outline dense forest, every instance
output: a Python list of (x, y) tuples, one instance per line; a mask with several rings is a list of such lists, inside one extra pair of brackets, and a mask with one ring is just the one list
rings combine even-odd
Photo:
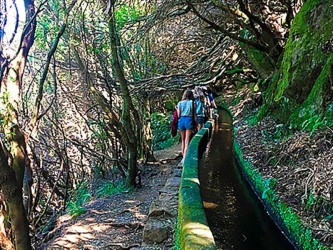
[[(0, 164), (0, 249), (31, 249), (42, 242), (50, 222), (66, 209), (80, 210), (75, 195), (78, 189), (92, 189), (99, 179), (107, 179), (110, 185), (136, 188), (138, 184), (138, 162), (146, 162), (154, 159), (154, 150), (169, 146), (178, 140), (169, 136), (170, 115), (185, 89), (197, 86), (208, 86), (229, 105), (236, 105), (249, 99), (253, 105), (247, 110), (253, 124), (263, 124), (268, 117), (276, 122), (282, 140), (294, 133), (312, 133), (324, 130), (331, 134), (333, 102), (333, 2), (329, 0), (216, 0), (178, 1), (102, 0), (98, 1), (78, 0), (0, 0), (0, 131), (1, 135)], [(310, 187), (312, 172), (305, 188), (305, 204), (311, 200), (312, 211), (319, 218), (325, 217), (328, 227), (321, 230), (318, 239), (329, 247), (333, 242), (333, 224), (332, 185)], [(328, 159), (325, 178), (332, 179), (332, 163)], [(332, 147), (330, 136), (324, 142), (329, 151)], [(246, 88), (248, 95), (240, 95)], [(87, 194), (86, 201), (92, 198)]]

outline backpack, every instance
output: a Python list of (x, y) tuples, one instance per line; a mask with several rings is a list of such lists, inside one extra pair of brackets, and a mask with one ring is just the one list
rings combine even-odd
[(177, 134), (178, 122), (178, 118), (177, 109), (173, 114), (172, 118), (171, 127), (171, 133), (172, 137), (175, 137)]

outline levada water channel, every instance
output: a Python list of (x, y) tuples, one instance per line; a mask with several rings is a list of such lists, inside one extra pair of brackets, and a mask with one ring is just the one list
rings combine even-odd
[(292, 244), (288, 241), (265, 210), (262, 204), (243, 177), (234, 158), (233, 152), (232, 121), (230, 115), (225, 111), (219, 111), (219, 118), (216, 123), (213, 136), (208, 149), (200, 161), (199, 173), (201, 192), (207, 220), (214, 237), (217, 249), (235, 249), (244, 250), (249, 249), (262, 250), (276, 250), (295, 249)]

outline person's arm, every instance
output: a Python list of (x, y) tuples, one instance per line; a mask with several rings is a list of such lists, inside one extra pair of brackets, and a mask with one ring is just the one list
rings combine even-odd
[(194, 114), (194, 120), (197, 125), (198, 123), (196, 111), (196, 105), (197, 107), (196, 103), (195, 101), (193, 106), (194, 108), (193, 112)]
[(178, 106), (175, 107), (177, 111), (177, 115), (179, 119), (180, 117), (180, 110)]
[(211, 106), (216, 109), (217, 107), (215, 102), (214, 99), (211, 101)]
[(209, 94), (209, 98), (211, 107), (216, 109), (217, 108), (216, 104), (214, 100), (213, 94)]

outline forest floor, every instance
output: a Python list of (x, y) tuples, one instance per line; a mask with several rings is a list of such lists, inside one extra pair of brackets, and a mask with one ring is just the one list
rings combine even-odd
[[(154, 155), (157, 161), (140, 166), (141, 174), (142, 187), (129, 192), (114, 194), (107, 198), (93, 200), (84, 206), (85, 212), (74, 218), (67, 214), (60, 217), (56, 223), (56, 227), (49, 236), (49, 240), (44, 244), (37, 248), (38, 249), (103, 249), (121, 250), (126, 249), (165, 249), (170, 248), (170, 245), (164, 248), (162, 244), (157, 247), (147, 247), (141, 248), (143, 229), (148, 218), (148, 214), (151, 203), (158, 197), (159, 191), (164, 185), (170, 173), (177, 165), (181, 159), (180, 154), (181, 150), (179, 144), (165, 150), (156, 151)], [(169, 240), (166, 244), (170, 244)]]

